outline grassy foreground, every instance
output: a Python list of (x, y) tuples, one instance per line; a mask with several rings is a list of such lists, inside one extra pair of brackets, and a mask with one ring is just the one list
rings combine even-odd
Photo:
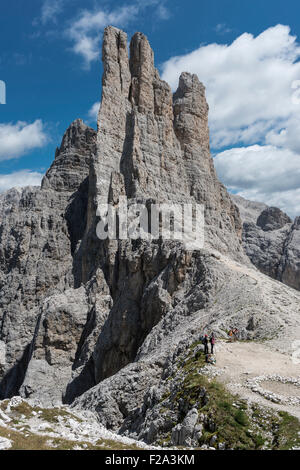
[[(52, 436), (55, 432), (55, 426), (63, 420), (72, 419), (80, 423), (82, 420), (77, 416), (62, 408), (52, 408), (48, 409), (30, 406), (25, 400), (23, 402), (12, 408), (10, 415), (11, 420), (6, 427), (0, 426), (0, 437), (6, 438), (11, 441), (12, 446), (9, 450), (104, 450), (141, 450), (138, 446), (125, 444), (114, 440), (106, 439), (100, 439), (93, 443), (83, 440), (72, 440), (60, 437)], [(33, 417), (42, 423), (47, 424), (41, 433), (31, 431), (30, 421)], [(9, 400), (5, 400), (0, 405), (3, 412), (5, 412)]]
[[(274, 410), (264, 406), (248, 402), (231, 393), (217, 380), (201, 374), (201, 369), (205, 364), (204, 354), (200, 352), (195, 353), (194, 351), (199, 342), (191, 346), (189, 354), (178, 362), (178, 370), (183, 378), (179, 380), (181, 384), (164, 396), (161, 403), (162, 409), (167, 416), (168, 412), (178, 412), (178, 422), (182, 421), (184, 416), (180, 417), (180, 404), (183, 400), (187, 405), (188, 409), (197, 408), (203, 427), (203, 432), (199, 443), (199, 447), (204, 444), (216, 448), (222, 448), (238, 450), (285, 450), (295, 448), (300, 448), (300, 423), (298, 419), (285, 412)], [(164, 434), (159, 443), (165, 446), (170, 445), (171, 437), (171, 432)], [(205, 396), (199, 396), (199, 391), (206, 390)]]

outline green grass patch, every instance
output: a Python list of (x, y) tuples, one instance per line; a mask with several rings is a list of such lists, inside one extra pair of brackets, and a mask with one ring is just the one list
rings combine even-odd
[(287, 412), (281, 411), (277, 414), (279, 415), (279, 419), (277, 424), (278, 426), (276, 434), (275, 443), (276, 448), (280, 450), (287, 450), (293, 447), (300, 448), (300, 424), (299, 420), (295, 417), (290, 415)]
[(12, 413), (14, 414), (14, 420), (16, 425), (19, 420), (21, 414), (27, 418), (33, 417), (33, 412), (37, 413), (36, 416), (42, 420), (51, 423), (58, 423), (61, 418), (71, 418), (79, 422), (82, 422), (82, 420), (76, 416), (66, 410), (62, 408), (47, 408), (33, 407), (29, 405), (26, 401), (22, 401), (21, 403), (16, 406), (11, 408)]
[(12, 447), (8, 450), (73, 450), (75, 446), (87, 450), (142, 450), (135, 445), (126, 445), (116, 441), (105, 439), (100, 439), (95, 445), (84, 441), (74, 441), (61, 438), (55, 438), (44, 435), (39, 435), (29, 432), (25, 432), (25, 433), (9, 429), (9, 428), (0, 427), (0, 436), (7, 438), (12, 442)]

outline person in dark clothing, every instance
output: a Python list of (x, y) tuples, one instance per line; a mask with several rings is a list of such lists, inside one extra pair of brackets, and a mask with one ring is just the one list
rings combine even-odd
[(208, 347), (208, 337), (209, 336), (205, 335), (203, 340), (204, 348), (204, 353), (206, 356), (209, 352)]
[(214, 333), (212, 333), (210, 338), (211, 350), (211, 354), (214, 354), (214, 352), (215, 338)]

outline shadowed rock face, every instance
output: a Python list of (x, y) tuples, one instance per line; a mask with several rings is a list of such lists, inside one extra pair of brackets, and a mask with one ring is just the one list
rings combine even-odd
[(0, 339), (5, 347), (5, 358), (0, 371), (2, 378), (0, 389), (1, 397), (16, 394), (23, 381), (33, 350), (32, 343), (42, 304), (45, 298), (57, 295), (74, 286), (78, 272), (73, 254), (85, 228), (90, 154), (95, 150), (96, 132), (77, 119), (69, 128), (64, 135), (61, 146), (56, 152), (56, 158), (43, 180), (41, 188), (12, 189), (0, 196)]
[(96, 136), (96, 132), (91, 128), (85, 125), (81, 119), (76, 119), (64, 134), (60, 148), (56, 149), (55, 157), (54, 161), (44, 177), (42, 181), (41, 189), (52, 189), (58, 192), (68, 191), (73, 193), (78, 190), (80, 186), (89, 173), (90, 155), (95, 152)]
[(248, 201), (238, 196), (232, 196), (233, 200), (240, 209), (243, 222), (243, 243), (245, 251), (252, 262), (259, 270), (275, 279), (280, 281), (296, 289), (300, 290), (300, 254), (299, 217), (296, 218), (294, 222), (283, 212), (279, 208), (271, 207)]
[(291, 224), (292, 220), (283, 212), (279, 209), (275, 207), (269, 207), (262, 212), (259, 216), (257, 220), (257, 225), (265, 231), (270, 231), (277, 230), (283, 228), (287, 224)]

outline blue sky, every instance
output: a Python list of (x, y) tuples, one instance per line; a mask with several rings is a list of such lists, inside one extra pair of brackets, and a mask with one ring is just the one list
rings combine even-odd
[(156, 64), (164, 78), (175, 89), (179, 73), (184, 70), (195, 72), (206, 85), (209, 104), (212, 148), (219, 176), (231, 191), (281, 207), (293, 215), (300, 214), (300, 124), (298, 99), (300, 23), (300, 3), (296, 0), (185, 0), (142, 0), (138, 1), (72, 0), (3, 0), (1, 4), (0, 27), (1, 44), (0, 53), (0, 79), (7, 84), (6, 104), (0, 104), (0, 191), (15, 185), (36, 184), (51, 163), (64, 131), (73, 120), (80, 117), (95, 128), (94, 114), (90, 111), (101, 98), (101, 35), (106, 24), (112, 24), (125, 30), (129, 37), (138, 30), (146, 34), (154, 50)]

